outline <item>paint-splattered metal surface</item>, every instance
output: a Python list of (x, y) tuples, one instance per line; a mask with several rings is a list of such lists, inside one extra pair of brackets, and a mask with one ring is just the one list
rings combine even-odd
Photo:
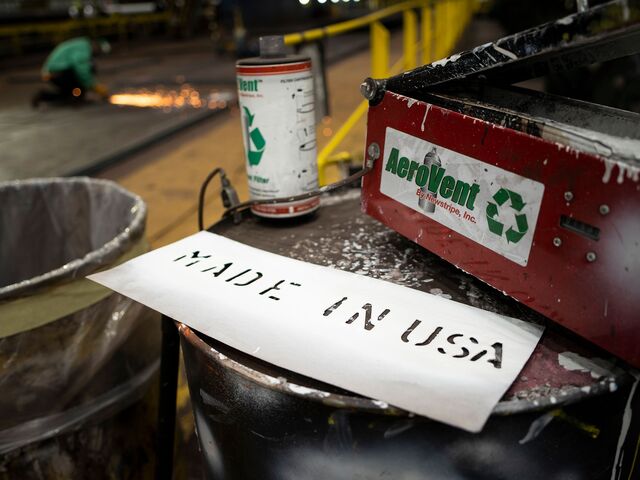
[[(622, 418), (632, 399), (633, 379), (615, 360), (550, 325), (525, 368), (496, 408), (483, 432), (475, 435), (397, 410), (383, 402), (365, 398), (264, 363), (181, 326), (181, 336), (199, 438), (210, 479), (261, 478), (270, 479), (425, 478), (444, 479), (483, 478), (540, 478), (543, 474), (553, 478), (610, 478), (618, 457), (632, 458), (638, 433), (637, 420), (625, 423)], [(302, 221), (272, 223), (248, 217), (238, 226), (227, 220), (215, 226), (212, 231), (262, 249), (301, 260), (379, 278), (492, 311), (534, 321), (545, 321), (532, 311), (487, 286), (359, 212), (359, 190), (324, 199), (320, 213)], [(619, 467), (624, 479), (632, 473), (630, 461)]]
[(542, 76), (551, 71), (563, 71), (636, 53), (640, 50), (640, 0), (613, 0), (503, 38), (445, 58), (386, 79), (367, 79), (362, 93), (374, 104), (381, 100), (385, 90), (409, 96), (433, 87), (465, 79), (481, 79), (506, 85)]

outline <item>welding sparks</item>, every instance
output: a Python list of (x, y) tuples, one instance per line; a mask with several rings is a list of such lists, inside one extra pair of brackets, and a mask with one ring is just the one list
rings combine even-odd
[(233, 98), (232, 94), (228, 92), (222, 92), (212, 91), (208, 94), (203, 96), (198, 91), (187, 85), (183, 85), (180, 90), (174, 90), (158, 89), (153, 91), (146, 89), (135, 91), (129, 91), (110, 95), (109, 102), (114, 105), (162, 109), (166, 111), (188, 107), (193, 108), (224, 109)]

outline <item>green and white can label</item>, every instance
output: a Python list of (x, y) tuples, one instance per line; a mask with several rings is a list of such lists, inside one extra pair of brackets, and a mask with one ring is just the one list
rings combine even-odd
[(391, 128), (387, 128), (380, 187), (380, 191), (387, 196), (447, 227), (522, 266), (527, 265), (544, 191), (544, 184), (535, 181)]
[[(239, 103), (243, 132), (249, 188), (251, 199), (262, 200), (307, 193), (318, 188), (313, 80), (310, 61), (292, 63), (260, 65), (236, 65)], [(319, 207), (319, 197), (299, 201), (269, 205), (257, 205), (251, 208), (255, 214), (267, 217), (292, 217), (309, 213)]]

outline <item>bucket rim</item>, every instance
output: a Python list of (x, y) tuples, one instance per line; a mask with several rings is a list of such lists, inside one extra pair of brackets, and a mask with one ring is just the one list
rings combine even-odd
[(110, 180), (87, 177), (51, 177), (49, 178), (38, 178), (4, 181), (0, 182), (0, 189), (30, 186), (40, 186), (48, 184), (80, 184), (101, 186), (109, 188), (130, 199), (132, 203), (130, 210), (132, 216), (129, 222), (117, 235), (93, 250), (80, 257), (49, 271), (21, 281), (0, 287), (0, 301), (35, 293), (42, 287), (66, 278), (73, 279), (79, 276), (85, 276), (107, 265), (123, 251), (127, 249), (144, 235), (147, 212), (147, 206), (141, 197), (129, 191), (115, 182)]

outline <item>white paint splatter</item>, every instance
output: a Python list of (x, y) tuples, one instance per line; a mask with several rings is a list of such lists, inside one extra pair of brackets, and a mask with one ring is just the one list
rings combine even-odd
[(450, 56), (432, 63), (431, 62), (431, 66), (443, 66), (450, 62), (454, 62), (458, 60), (460, 58), (461, 54), (455, 54)]
[(448, 294), (443, 293), (442, 289), (438, 288), (431, 288), (429, 292), (430, 294), (444, 298), (448, 299), (452, 299), (452, 296)]
[(625, 166), (622, 164), (618, 164), (618, 168), (619, 170), (617, 179), (617, 183), (620, 184), (623, 182), (625, 174)]
[(602, 182), (605, 183), (605, 184), (609, 182), (613, 168), (615, 164), (614, 162), (608, 161), (604, 161), (605, 169), (605, 171), (602, 178)]
[(511, 59), (515, 60), (519, 57), (512, 52), (503, 48), (499, 47), (498, 45), (494, 44), (493, 47), (496, 51)]
[(491, 42), (488, 42), (486, 43), (476, 47), (472, 50), (474, 53), (480, 51), (481, 49), (485, 49), (490, 46), (491, 46)]
[(263, 378), (265, 380), (270, 384), (273, 385), (277, 385), (282, 383), (286, 380), (284, 378), (280, 377), (276, 378), (268, 375), (264, 375)]
[(520, 441), (519, 439), (519, 444), (523, 445), (537, 438), (547, 425), (553, 420), (555, 416), (553, 412), (549, 412), (537, 418), (537, 419), (532, 422), (526, 435)]
[(620, 468), (622, 460), (621, 452), (627, 436), (632, 417), (632, 401), (639, 382), (640, 382), (640, 375), (637, 373), (633, 373), (636, 378), (629, 394), (622, 421), (620, 435), (618, 441), (616, 453), (612, 471), (611, 480), (618, 480), (622, 472)]
[(312, 395), (322, 397), (327, 397), (330, 395), (328, 392), (324, 392), (316, 389), (304, 387), (299, 385), (293, 384), (288, 384), (289, 390), (295, 393), (302, 395)]
[(421, 131), (424, 132), (425, 121), (426, 121), (428, 114), (431, 108), (431, 104), (427, 104), (421, 125)]
[(566, 351), (568, 352), (558, 353), (558, 361), (561, 366), (570, 371), (575, 371), (588, 372), (592, 377), (596, 379), (607, 376), (613, 376), (613, 372), (611, 370), (612, 365), (603, 359), (597, 358), (588, 359), (576, 353)]
[(389, 406), (390, 405), (386, 402), (379, 400), (373, 400), (372, 403), (378, 407), (383, 409), (387, 409)]
[(410, 97), (402, 96), (398, 96), (398, 98), (402, 101), (407, 103), (407, 108), (411, 108), (414, 104), (418, 103), (418, 100), (415, 99)]
[(605, 160), (604, 163), (605, 167), (605, 171), (602, 179), (603, 183), (608, 183), (611, 178), (611, 175), (615, 166), (618, 167), (617, 183), (622, 184), (625, 178), (637, 183), (640, 179), (640, 166), (631, 165), (625, 162), (618, 162), (609, 160)]
[(567, 16), (557, 20), (556, 21), (557, 24), (566, 25), (570, 25), (574, 20), (573, 16)]

